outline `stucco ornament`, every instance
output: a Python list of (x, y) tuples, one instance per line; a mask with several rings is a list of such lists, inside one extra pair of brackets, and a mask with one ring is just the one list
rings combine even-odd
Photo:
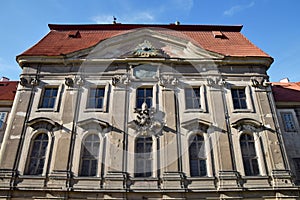
[(147, 104), (144, 102), (142, 105), (141, 109), (137, 109), (137, 108), (134, 109), (134, 113), (137, 113), (136, 118), (136, 119), (128, 123), (130, 128), (134, 129), (135, 130), (135, 134), (141, 136), (149, 136), (153, 135), (156, 136), (161, 134), (161, 129), (163, 128), (164, 124), (161, 119), (159, 119), (155, 112), (154, 108), (148, 108)]
[(142, 57), (153, 57), (162, 56), (160, 50), (155, 48), (148, 40), (144, 40), (144, 42), (140, 44), (138, 44), (138, 45), (135, 49), (133, 53), (133, 56)]

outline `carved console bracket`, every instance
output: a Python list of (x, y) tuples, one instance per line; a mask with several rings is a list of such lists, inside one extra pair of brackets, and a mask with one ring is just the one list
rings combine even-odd
[(223, 78), (219, 77), (210, 77), (205, 81), (207, 81), (207, 85), (211, 87), (215, 87), (219, 86), (218, 87), (222, 86), (226, 86), (226, 82)]
[(21, 76), (20, 79), (20, 84), (25, 87), (36, 86), (39, 84), (40, 80), (36, 77), (25, 76)]
[(252, 77), (251, 80), (251, 86), (257, 88), (265, 88), (269, 86), (270, 84), (266, 78), (262, 77)]
[(166, 75), (168, 76), (163, 76), (159, 77), (159, 85), (165, 87), (169, 87), (167, 88), (177, 86), (179, 82), (178, 78), (172, 76)]
[(131, 81), (130, 78), (131, 80), (131, 78), (129, 74), (125, 74), (123, 75), (116, 75), (113, 77), (112, 78), (112, 85), (115, 86), (120, 86), (124, 85), (122, 86), (129, 85)]
[(80, 77), (66, 77), (65, 80), (65, 84), (69, 87), (79, 87), (83, 85), (84, 84), (84, 80), (83, 78), (79, 76)]

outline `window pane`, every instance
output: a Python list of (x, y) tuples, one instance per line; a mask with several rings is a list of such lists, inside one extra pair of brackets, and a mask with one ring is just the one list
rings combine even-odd
[(0, 129), (3, 127), (6, 120), (6, 118), (7, 112), (0, 112)]
[(152, 97), (152, 88), (146, 88), (146, 97)]
[(152, 107), (152, 104), (153, 92), (152, 88), (139, 88), (137, 89), (136, 100), (136, 106), (137, 108), (141, 108), (143, 103), (145, 102), (147, 104), (148, 108)]
[(135, 176), (138, 177), (148, 177), (152, 175), (152, 138), (150, 137), (141, 137), (136, 139), (135, 152)]
[(234, 109), (247, 109), (246, 97), (245, 88), (241, 88), (243, 89), (231, 89), (232, 98), (233, 102)]
[(294, 130), (296, 129), (295, 126), (294, 121), (292, 113), (282, 113), (283, 122), (284, 122), (285, 131), (290, 132), (296, 131)]
[(200, 99), (200, 88), (196, 87), (198, 88), (186, 88), (185, 91), (185, 97), (186, 105), (186, 109), (197, 109), (201, 108)]
[(247, 176), (252, 176), (259, 175), (259, 170), (257, 156), (256, 157), (255, 142), (253, 136), (249, 134), (242, 134), (240, 138), (240, 143), (242, 155), (243, 162), (245, 174)]
[(202, 152), (200, 151), (204, 151), (201, 148), (204, 142), (204, 138), (200, 135), (196, 135), (190, 138), (189, 154), (190, 166), (190, 174), (192, 177), (195, 176), (206, 176), (207, 174), (207, 169), (206, 165), (205, 154)]
[(201, 175), (199, 173), (199, 169), (198, 160), (190, 160), (190, 173), (192, 177), (197, 176)]
[(41, 108), (54, 108), (57, 95), (58, 91), (58, 88), (45, 88), (44, 91), (43, 98), (42, 96)]
[(30, 155), (27, 161), (28, 162), (27, 167), (25, 174), (32, 175), (40, 175), (42, 174), (45, 162), (46, 148), (47, 150), (48, 142), (48, 138), (47, 134), (43, 133), (36, 136), (32, 144), (31, 149)]
[(87, 100), (88, 104), (87, 107), (90, 108), (103, 108), (103, 102), (105, 94), (105, 88), (90, 88), (89, 94), (88, 101)]
[(200, 176), (206, 176), (207, 175), (206, 170), (206, 160), (200, 160)]
[(100, 141), (98, 135), (94, 134), (93, 134), (86, 137), (82, 145), (81, 167), (80, 175), (83, 176), (96, 176), (97, 172), (98, 162), (98, 158), (100, 146)]

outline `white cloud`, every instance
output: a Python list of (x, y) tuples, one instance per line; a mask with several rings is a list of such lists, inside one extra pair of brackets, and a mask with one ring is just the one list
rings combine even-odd
[(113, 15), (100, 15), (93, 17), (92, 20), (93, 21), (98, 24), (111, 24), (113, 21)]
[(178, 6), (178, 8), (186, 11), (190, 11), (192, 9), (194, 2), (193, 0), (175, 0), (174, 2), (177, 8)]
[(229, 9), (223, 12), (225, 13), (222, 14), (229, 16), (231, 16), (246, 9), (253, 7), (255, 4), (255, 3), (253, 0), (252, 2), (246, 5), (238, 5), (234, 6)]

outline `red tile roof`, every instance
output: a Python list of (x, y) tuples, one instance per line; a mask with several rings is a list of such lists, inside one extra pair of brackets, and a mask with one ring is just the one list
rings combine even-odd
[[(197, 25), (177, 25), (173, 24), (167, 25), (158, 25), (126, 24), (113, 24), (91, 25), (57, 25), (49, 24), (50, 32), (35, 45), (18, 56), (55, 56), (64, 55), (91, 47), (106, 39), (119, 35), (134, 31), (140, 28), (151, 28), (162, 33), (180, 37), (184, 37), (192, 40), (199, 46), (207, 50), (228, 56), (237, 56), (241, 57), (248, 56), (271, 57), (270, 56), (250, 42), (241, 32), (242, 26)], [(215, 37), (213, 32), (218, 31), (222, 33), (224, 37)]]
[(18, 81), (0, 81), (0, 101), (13, 101), (15, 96), (16, 91), (17, 89)]
[(272, 83), (272, 91), (276, 102), (300, 102), (300, 82), (296, 82), (292, 83), (292, 82), (287, 83), (275, 82), (276, 83)]

